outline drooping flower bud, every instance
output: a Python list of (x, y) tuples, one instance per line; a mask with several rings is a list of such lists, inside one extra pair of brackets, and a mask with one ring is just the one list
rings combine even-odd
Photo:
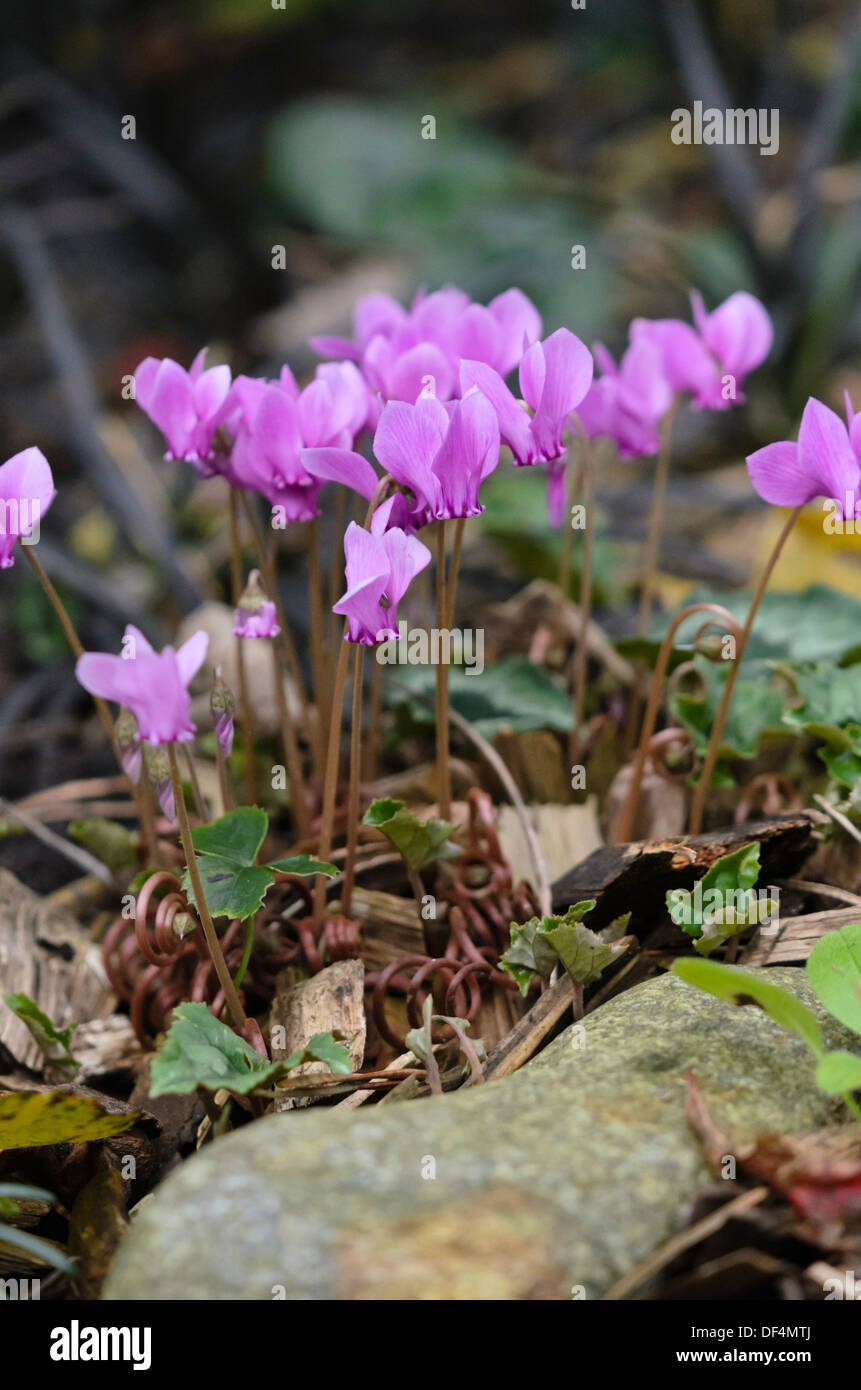
[(220, 667), (215, 669), (213, 686), (210, 696), (210, 707), (217, 739), (225, 758), (229, 758), (233, 748), (235, 703), (232, 691), (224, 684)]
[(163, 815), (171, 822), (176, 821), (176, 808), (168, 754), (165, 748), (161, 745), (156, 746), (144, 744), (144, 753), (148, 775), (154, 787)]
[(240, 598), (234, 616), (233, 635), (248, 638), (273, 638), (279, 634), (280, 628), (276, 620), (275, 604), (265, 596), (259, 571), (253, 569)]
[(142, 753), (137, 721), (128, 707), (122, 706), (115, 722), (115, 729), (122, 767), (132, 784), (136, 786), (140, 780), (142, 768)]

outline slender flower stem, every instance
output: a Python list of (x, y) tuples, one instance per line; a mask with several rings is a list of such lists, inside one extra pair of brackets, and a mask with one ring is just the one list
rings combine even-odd
[[(35, 573), (59, 621), (75, 657), (79, 659), (85, 650), (60, 597), (36, 556), (32, 545), (22, 545), (22, 550)], [(153, 813), (147, 776), (144, 771), (137, 785), (128, 777), (138, 816), (143, 844), (149, 862), (154, 861), (156, 839)], [(114, 720), (106, 701), (100, 697), (92, 696), (100, 720), (122, 771), (126, 776), (117, 740)]]
[(273, 685), (280, 726), (282, 744), (290, 785), (292, 813), (299, 839), (304, 839), (310, 832), (309, 813), (305, 798), (302, 763), (295, 731), (284, 687), (284, 676), (276, 648), (272, 645), (273, 671)]
[(802, 509), (800, 505), (792, 510), (780, 533), (754, 593), (745, 623), (737, 642), (735, 660), (727, 674), (722, 694), (710, 735), (700, 775), (693, 795), (689, 825), (689, 834), (698, 834), (701, 830), (705, 803), (717, 759), (734, 689), (748, 640), (761, 602), (771, 576), (784, 547)]
[(579, 637), (575, 654), (573, 682), (573, 722), (569, 743), (569, 761), (572, 765), (577, 762), (582, 745), (582, 729), (584, 717), (588, 666), (588, 633), (591, 619), (592, 579), (594, 535), (594, 462), (592, 442), (580, 425), (580, 435), (582, 447), (583, 502), (586, 522), (582, 565), (581, 569), (579, 610), (580, 614)]
[(174, 742), (167, 745), (172, 781), (181, 838), (198, 913), (203, 929), (208, 949), (235, 1026), (244, 1031), (247, 1019), (228, 969), (203, 890), (191, 835), (191, 831)]
[[(337, 792), (340, 752), (340, 734), (349, 647), (346, 639), (347, 623), (344, 623), (344, 637), (341, 642), (333, 684), (333, 694), (323, 793), (323, 804), (318, 852), (321, 859), (327, 859), (332, 847), (335, 807)], [(318, 875), (315, 882), (314, 899), (314, 914), (318, 923), (322, 922), (326, 898), (326, 881), (324, 875)]]
[(379, 751), (379, 731), (382, 714), (382, 688), (383, 666), (374, 658), (371, 664), (370, 693), (370, 706), (367, 736), (364, 743), (363, 775), (366, 781), (373, 782), (377, 779)]
[(319, 526), (316, 518), (307, 523), (307, 543), (310, 615), (310, 643), (314, 698), (322, 728), (328, 728), (331, 712), (328, 707), (328, 697), (331, 687), (327, 677), (326, 638), (322, 580), (320, 560)]
[(658, 712), (663, 685), (675, 635), (682, 623), (698, 612), (707, 612), (724, 621), (731, 631), (737, 630), (737, 624), (732, 614), (724, 607), (710, 603), (699, 603), (684, 609), (673, 619), (662, 642), (653, 674), (639, 742), (626, 797), (612, 834), (612, 842), (617, 843), (629, 842), (633, 832), (642, 779)]
[(328, 603), (329, 611), (329, 626), (328, 639), (331, 660), (334, 666), (339, 623), (338, 615), (331, 611), (341, 594), (341, 586), (343, 574), (343, 554), (339, 539), (344, 535), (345, 527), (346, 489), (338, 484), (335, 494), (335, 509), (333, 523), (333, 533), (334, 539), (331, 551)]
[[(236, 635), (235, 644), (239, 690), (238, 715), (241, 737), (247, 797), (250, 805), (256, 804), (257, 798), (256, 769), (254, 763), (254, 732), (245, 661), (244, 639)], [(234, 609), (238, 604), (243, 587), (241, 547), (239, 529), (239, 492), (231, 486), (229, 490), (229, 505), (231, 548), (231, 593)]]
[(364, 664), (364, 645), (357, 643), (355, 649), (353, 677), (349, 785), (347, 826), (347, 849), (341, 898), (343, 914), (349, 918), (354, 880), (358, 837), (358, 822), (359, 806), (363, 678)]
[(290, 627), (280, 596), (277, 579), (277, 571), (273, 555), (268, 552), (263, 534), (248, 495), (242, 491), (242, 503), (252, 534), (252, 538), (260, 569), (263, 574), (269, 597), (274, 602), (280, 631), (276, 641), (285, 671), (289, 673), (304, 711), (303, 721), (316, 770), (321, 776), (324, 764), (324, 750), (319, 711), (311, 705), (301, 671)]
[(563, 603), (570, 598), (572, 557), (573, 553), (573, 529), (571, 525), (571, 515), (575, 492), (575, 474), (569, 451), (569, 455), (566, 461), (565, 486), (565, 508), (561, 540), (558, 579), (558, 585)]
[(447, 619), (446, 626), (451, 629), (454, 624), (456, 600), (456, 594), (460, 565), (464, 530), (467, 518), (456, 518), (455, 524), (454, 535), (447, 582)]
[(643, 557), (642, 583), (637, 633), (643, 637), (648, 631), (651, 619), (653, 602), (660, 560), (661, 541), (674, 426), (679, 404), (679, 395), (675, 394), (661, 424), (661, 442), (657, 458), (652, 490), (646, 540)]
[[(451, 808), (451, 790), (449, 754), (448, 665), (444, 660), (440, 649), (436, 673), (436, 738), (437, 798), (441, 819), (449, 819)], [(444, 630), (447, 624), (447, 602), (445, 569), (446, 559), (445, 536), (445, 521), (441, 519), (437, 521), (437, 571), (436, 575), (437, 629)]]

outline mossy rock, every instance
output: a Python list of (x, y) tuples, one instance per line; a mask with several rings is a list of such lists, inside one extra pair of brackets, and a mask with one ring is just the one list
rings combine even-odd
[[(272, 1115), (216, 1142), (171, 1175), (134, 1222), (105, 1285), (108, 1299), (510, 1299), (593, 1298), (685, 1224), (698, 1189), (709, 1178), (701, 1149), (685, 1118), (686, 1073), (692, 1072), (713, 1118), (742, 1142), (764, 1132), (797, 1132), (845, 1118), (844, 1108), (816, 1088), (814, 1060), (804, 1044), (753, 1006), (732, 1006), (665, 974), (625, 992), (558, 1037), (535, 1059), (510, 1078), (436, 1098), (348, 1111), (316, 1109)], [(823, 1013), (800, 968), (771, 968), (761, 974), (788, 987), (818, 1013), (826, 1045), (861, 1051), (861, 1040)]]

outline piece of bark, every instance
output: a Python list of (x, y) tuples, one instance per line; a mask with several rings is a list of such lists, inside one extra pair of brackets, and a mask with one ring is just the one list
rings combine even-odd
[(717, 859), (757, 840), (761, 847), (761, 882), (776, 877), (792, 877), (811, 852), (815, 844), (812, 819), (805, 811), (780, 817), (760, 818), (693, 837), (679, 837), (602, 847), (558, 879), (552, 886), (553, 912), (564, 912), (571, 904), (594, 897), (596, 905), (587, 922), (591, 928), (602, 926), (625, 912), (632, 911), (632, 929), (665, 914), (665, 894), (670, 889), (690, 888)]
[(744, 966), (804, 963), (808, 959), (815, 945), (825, 934), (861, 920), (861, 908), (846, 908), (801, 915), (780, 920), (779, 931), (773, 935), (766, 935), (761, 930), (747, 947), (741, 959)]
[[(70, 915), (32, 892), (9, 871), (0, 870), (0, 992), (25, 993), (60, 1029), (71, 1023), (106, 1018), (113, 1010), (117, 1002), (104, 973), (99, 948), (90, 939), (85, 929)], [(44, 1057), (24, 1024), (5, 1006), (0, 1011), (0, 1044), (18, 1064), (40, 1071)]]
[[(304, 1046), (315, 1033), (332, 1031), (343, 1034), (354, 1071), (361, 1068), (365, 1048), (366, 1028), (364, 1005), (364, 966), (361, 960), (349, 959), (336, 962), (317, 974), (292, 986), (274, 998), (270, 1013), (271, 1056), (276, 1061), (285, 1058)], [(327, 1064), (311, 1061), (294, 1070), (289, 1078), (328, 1072)], [(310, 1104), (309, 1099), (285, 1096), (276, 1097), (275, 1110), (283, 1110)]]
[(75, 1031), (71, 1040), (72, 1054), (81, 1065), (75, 1076), (76, 1081), (84, 1083), (106, 1076), (133, 1075), (140, 1069), (147, 1055), (138, 1040), (127, 1015), (113, 1014), (106, 1018), (100, 1018), (81, 1023)]
[(351, 915), (362, 923), (361, 952), (365, 968), (369, 972), (378, 972), (393, 961), (409, 955), (425, 954), (426, 950), (423, 928), (417, 905), (413, 899), (365, 889), (355, 886), (352, 894)]

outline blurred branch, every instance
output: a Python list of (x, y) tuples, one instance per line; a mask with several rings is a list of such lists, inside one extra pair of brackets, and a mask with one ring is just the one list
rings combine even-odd
[(65, 403), (69, 442), (91, 482), (117, 520), (127, 540), (138, 553), (161, 564), (183, 613), (198, 605), (200, 595), (181, 563), (176, 539), (169, 525), (146, 509), (119, 472), (98, 434), (98, 403), (84, 349), (69, 317), (57, 278), (36, 220), (21, 208), (7, 207), (0, 217), (0, 232), (27, 292)]
[[(689, 99), (702, 101), (704, 108), (713, 107), (725, 111), (735, 105), (708, 39), (697, 7), (689, 0), (662, 0), (667, 30), (676, 56), (681, 76)], [(731, 213), (739, 223), (755, 255), (757, 246), (756, 221), (764, 190), (753, 156), (745, 146), (716, 144), (709, 147), (718, 182), (722, 188)]]

